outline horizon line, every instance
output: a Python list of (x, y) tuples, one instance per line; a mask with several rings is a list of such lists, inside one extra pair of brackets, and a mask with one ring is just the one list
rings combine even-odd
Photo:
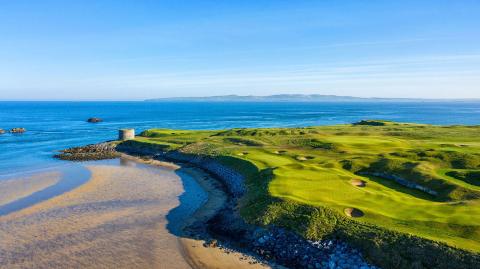
[[(312, 96), (338, 98), (348, 98), (368, 101), (369, 100), (375, 101), (388, 100), (407, 100), (430, 101), (480, 101), (480, 97), (452, 98), (448, 98), (442, 97), (438, 98), (420, 97), (364, 97), (343, 95), (323, 94), (298, 94), (294, 93), (292, 94), (284, 93), (286, 94), (278, 93), (280, 94), (262, 95), (237, 95), (233, 94), (205, 96), (184, 96), (164, 97), (142, 98), (120, 99), (102, 99), (104, 98), (97, 99), (91, 98), (93, 99), (0, 99), (0, 102), (140, 102), (157, 100), (155, 101), (166, 101), (178, 99), (192, 99), (193, 102), (196, 99), (221, 98), (263, 98), (283, 96), (286, 98), (291, 97), (307, 97)], [(248, 100), (242, 102), (248, 102)]]

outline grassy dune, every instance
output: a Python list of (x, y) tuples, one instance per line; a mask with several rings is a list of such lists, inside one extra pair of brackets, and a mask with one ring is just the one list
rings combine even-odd
[[(137, 142), (155, 144), (164, 150), (179, 150), (186, 153), (199, 154), (211, 156), (242, 171), (247, 176), (249, 191), (242, 201), (242, 214), (247, 220), (264, 224), (273, 223), (288, 226), (310, 237), (317, 238), (333, 232), (341, 226), (346, 208), (356, 208), (364, 214), (360, 217), (344, 221), (356, 224), (409, 234), (445, 243), (450, 246), (476, 252), (480, 250), (480, 126), (437, 126), (379, 121), (364, 121), (357, 124), (302, 128), (238, 129), (218, 131), (187, 131), (154, 129), (144, 132)], [(407, 186), (392, 179), (392, 176), (415, 186)], [(343, 234), (354, 234), (347, 227)], [(363, 187), (353, 182), (362, 182)], [(299, 210), (303, 206), (311, 208)], [(323, 216), (315, 216), (319, 211)], [(323, 212), (314, 209), (322, 208)]]

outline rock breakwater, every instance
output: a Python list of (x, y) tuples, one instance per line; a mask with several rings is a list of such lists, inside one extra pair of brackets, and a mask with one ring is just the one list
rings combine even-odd
[(206, 157), (196, 155), (184, 154), (179, 152), (173, 151), (175, 152), (167, 152), (159, 156), (175, 161), (186, 162), (195, 165), (212, 174), (221, 179), (226, 186), (227, 184), (227, 190), (237, 198), (242, 196), (245, 192), (244, 178), (241, 174), (234, 170), (226, 166), (221, 164), (213, 159)]
[(219, 178), (226, 186), (228, 191), (236, 198), (241, 197), (245, 192), (244, 177), (238, 172), (228, 167), (209, 157), (191, 154), (188, 154), (177, 151), (165, 151), (153, 148), (139, 147), (135, 146), (135, 143), (120, 143), (116, 149), (117, 151), (129, 154), (151, 155), (154, 158), (166, 159), (171, 161), (189, 163), (202, 169)]

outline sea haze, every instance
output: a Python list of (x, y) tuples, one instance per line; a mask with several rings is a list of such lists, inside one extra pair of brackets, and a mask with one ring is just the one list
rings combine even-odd
[[(27, 129), (27, 133), (15, 135), (7, 133), (0, 136), (0, 178), (27, 171), (36, 170), (64, 164), (50, 157), (57, 151), (64, 148), (115, 139), (119, 128), (132, 127), (138, 132), (149, 128), (196, 129), (216, 129), (250, 127), (282, 127), (324, 125), (350, 123), (365, 119), (381, 119), (408, 122), (436, 124), (462, 124), (471, 125), (480, 124), (480, 102), (404, 102), (261, 102), (169, 102), (0, 102), (0, 128), (7, 130), (16, 127), (23, 127)], [(101, 117), (105, 122), (94, 124), (85, 122), (90, 117)]]

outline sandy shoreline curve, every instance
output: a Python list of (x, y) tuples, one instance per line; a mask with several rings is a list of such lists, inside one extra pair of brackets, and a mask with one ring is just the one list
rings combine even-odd
[[(0, 268), (192, 268), (269, 268), (255, 262), (253, 258), (240, 253), (221, 249), (204, 247), (204, 241), (180, 234), (176, 234), (176, 230), (192, 223), (206, 220), (222, 207), (226, 197), (215, 181), (202, 171), (191, 167), (181, 167), (175, 164), (124, 156), (121, 160), (89, 162), (85, 165), (92, 175), (86, 183), (72, 190), (24, 209), (0, 217)], [(197, 192), (189, 193), (192, 184), (198, 184), (208, 195), (207, 199)], [(186, 209), (182, 200), (189, 199)]]
[[(253, 268), (251, 269), (270, 268), (270, 266), (260, 263), (253, 257), (247, 254), (229, 249), (225, 249), (214, 247), (205, 247), (205, 240), (193, 239), (188, 236), (179, 238), (182, 250), (186, 259), (193, 268), (220, 269)], [(227, 199), (226, 195), (221, 189), (218, 182), (202, 171), (196, 168), (184, 168), (182, 171), (188, 173), (194, 177), (202, 188), (208, 193), (208, 199), (203, 206), (198, 209), (193, 216), (186, 221), (185, 226), (191, 225), (196, 222), (204, 223), (220, 209), (222, 208)]]
[[(233, 250), (214, 247), (205, 247), (205, 241), (201, 239), (194, 239), (186, 232), (183, 236), (179, 237), (180, 249), (186, 260), (192, 268), (201, 269), (241, 269), (245, 268), (256, 269), (263, 269), (272, 268), (271, 266), (258, 262), (253, 256)], [(195, 223), (203, 223), (207, 221), (221, 209), (227, 200), (227, 195), (223, 189), (219, 181), (213, 178), (208, 174), (199, 168), (188, 165), (181, 166), (174, 163), (157, 160), (150, 158), (141, 158), (125, 154), (121, 154), (123, 158), (151, 165), (176, 169), (181, 173), (186, 174), (192, 177), (208, 195), (207, 201), (200, 207), (182, 224), (183, 228), (187, 227)]]

